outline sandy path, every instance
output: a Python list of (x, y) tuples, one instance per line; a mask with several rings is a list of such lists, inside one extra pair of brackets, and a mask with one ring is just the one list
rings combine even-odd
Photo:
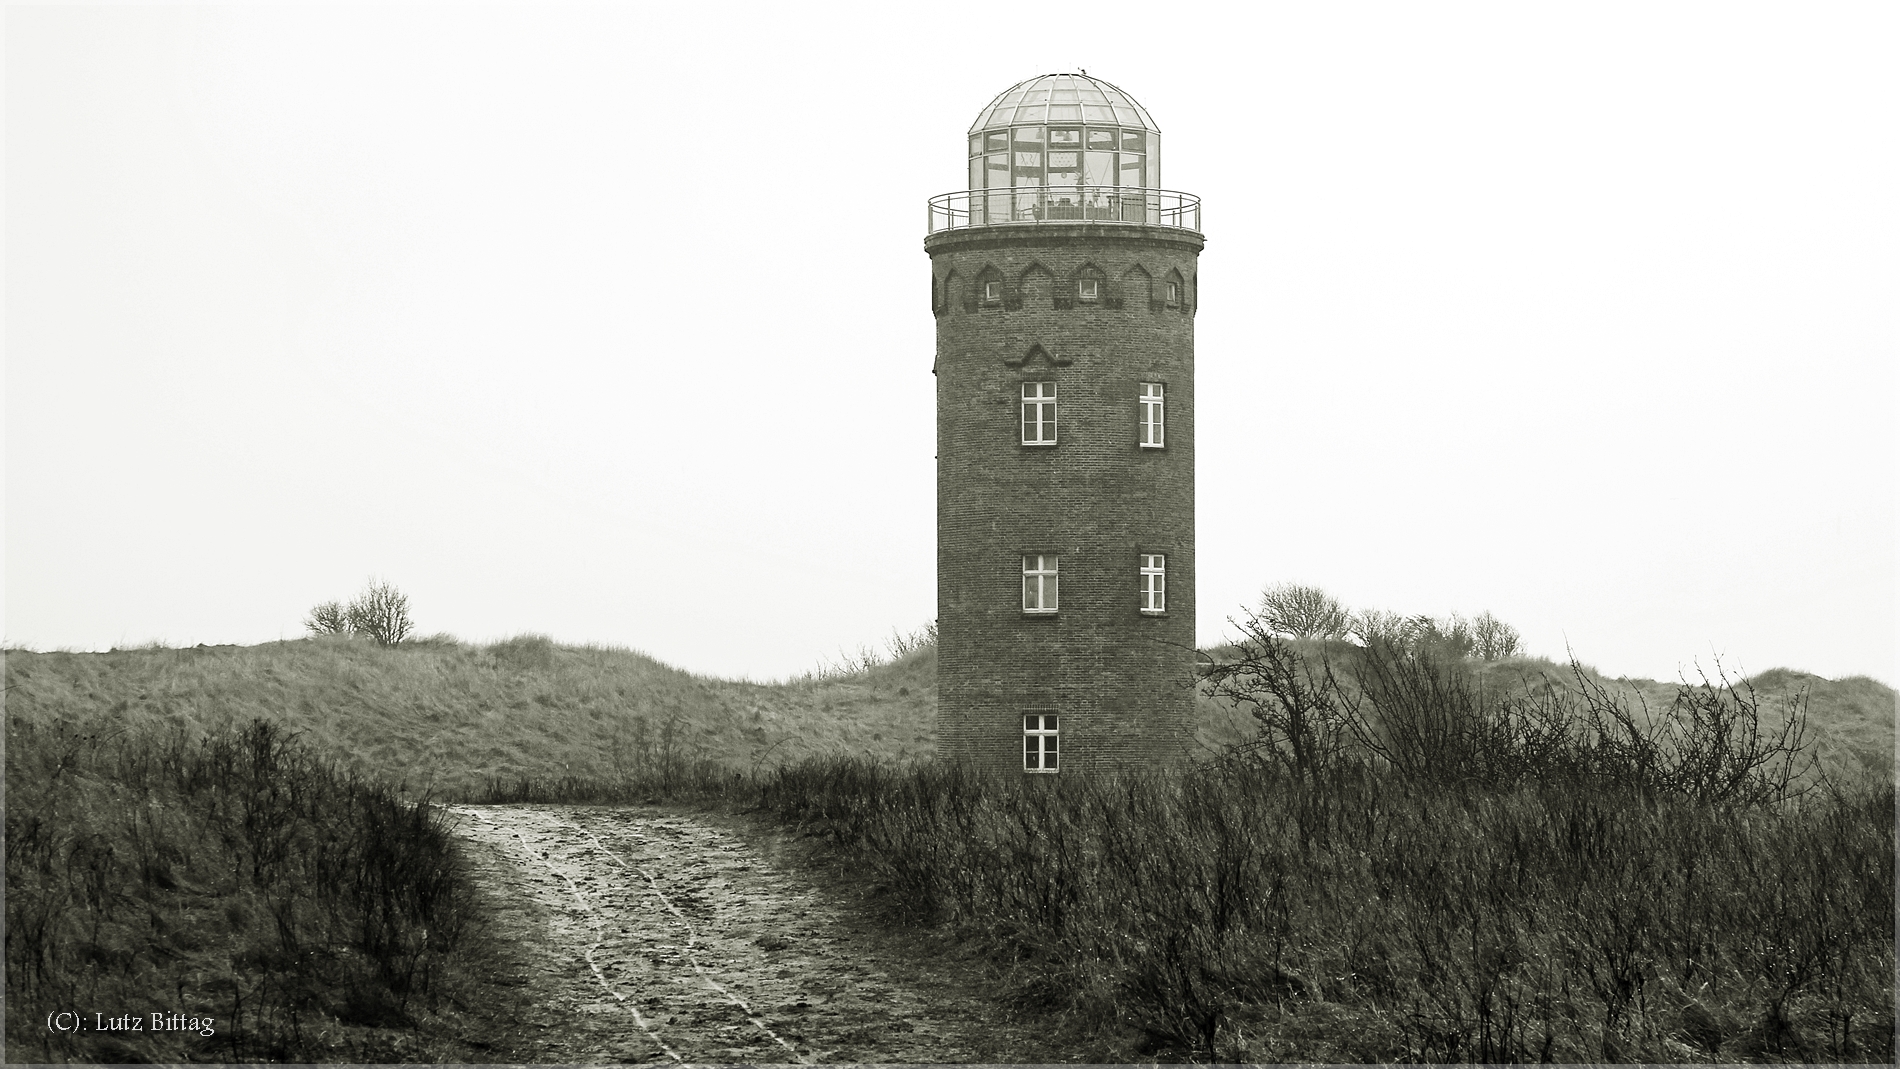
[(765, 863), (737, 837), (703, 820), (653, 809), (547, 805), (541, 806), (451, 806), (459, 834), (471, 842), (478, 880), (501, 901), (518, 903), (510, 923), (534, 974), (530, 994), (544, 1008), (536, 1060), (570, 1062), (905, 1062), (982, 1060), (1004, 1038), (993, 1020), (994, 1008), (937, 984), (919, 993), (915, 967), (855, 932), (849, 916), (806, 883)]

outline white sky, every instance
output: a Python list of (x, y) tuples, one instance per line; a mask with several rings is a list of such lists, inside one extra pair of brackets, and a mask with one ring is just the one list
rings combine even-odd
[(1211, 642), (1267, 582), (1313, 582), (1355, 606), (1433, 613), (1489, 610), (1522, 629), (1530, 651), (1665, 679), (1697, 661), (1900, 679), (1895, 666), (1898, 9), (1889, 4), (1298, 4), (1269, 6), (788, 4), (6, 8), (6, 640), (41, 648), (260, 641), (297, 635), (306, 609), (383, 576), (410, 595), (419, 627), (483, 641), (525, 631), (636, 647), (682, 667), (725, 675), (782, 676), (934, 616), (933, 332), (923, 242), (927, 197), (964, 186), (964, 130), (996, 93), (1027, 76), (1083, 67), (1133, 93), (1164, 129), (1166, 184), (1205, 198), (1198, 337), (1200, 637)]

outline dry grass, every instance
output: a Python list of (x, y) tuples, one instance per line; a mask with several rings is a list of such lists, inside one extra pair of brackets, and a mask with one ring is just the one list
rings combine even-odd
[(1229, 765), (1189, 777), (998, 782), (936, 765), (898, 771), (859, 761), (790, 768), (758, 784), (755, 804), (829, 838), (904, 920), (944, 927), (994, 962), (1006, 1003), (1046, 1015), (1058, 1028), (1098, 1038), (1097, 1060), (1256, 1062), (1581, 1062), (1890, 1061), (1893, 1055), (1893, 787), (1889, 781), (1773, 807), (1724, 807), (1610, 785), (1492, 791), (1350, 771), (1304, 784), (1264, 769)]
[(458, 1021), (437, 1029), (454, 989), (465, 987), (472, 913), (449, 833), (430, 809), (337, 769), (265, 721), (196, 737), (182, 732), (89, 730), (69, 723), (7, 725), (7, 1037), (11, 1053), (27, 1061), (378, 1061), (467, 1057)]
[(931, 756), (935, 698), (934, 647), (867, 669), (814, 674), (778, 685), (698, 677), (625, 649), (561, 646), (534, 635), (482, 647), (437, 640), (386, 647), (348, 638), (309, 639), (246, 647), (148, 648), (97, 653), (7, 652), (8, 716), (19, 721), (109, 723), (120, 729), (179, 728), (199, 732), (261, 718), (280, 724), (326, 755), (414, 794), (464, 798), (496, 778), (556, 776), (612, 777), (662, 749), (740, 769), (786, 764), (814, 756), (859, 753), (904, 760)]
[[(626, 649), (561, 645), (530, 634), (483, 647), (439, 638), (387, 648), (344, 638), (309, 639), (244, 647), (149, 648), (90, 653), (7, 651), (8, 715), (33, 722), (106, 718), (123, 727), (146, 725), (204, 730), (261, 717), (280, 723), (335, 760), (412, 792), (466, 798), (496, 780), (615, 776), (666, 752), (739, 770), (763, 769), (844, 754), (906, 762), (934, 756), (935, 648), (927, 644), (890, 660), (869, 655), (779, 684), (732, 681), (690, 674)], [(1824, 761), (1872, 769), (1890, 768), (1894, 746), (1894, 691), (1864, 676), (1836, 681), (1777, 668), (1752, 678), (1766, 704), (1801, 686), (1810, 689), (1809, 722)], [(1245, 714), (1199, 696), (1195, 738), (1209, 755), (1253, 736), (1254, 724)], [(1474, 664), (1485, 684), (1508, 689), (1542, 679), (1564, 681), (1569, 668), (1537, 657)], [(1600, 677), (1610, 690), (1666, 709), (1676, 684)]]
[[(1013, 1004), (1102, 1039), (1104, 1060), (1159, 1056), (1267, 1060), (1793, 1060), (1891, 1058), (1894, 691), (1865, 677), (1831, 681), (1780, 669), (1752, 679), (1765, 702), (1806, 687), (1809, 721), (1827, 767), (1864, 788), (1775, 809), (1725, 809), (1617, 790), (1474, 792), (1361, 778), (1299, 786), (1239, 767), (1169, 780), (993, 784), (932, 763), (935, 653), (928, 645), (770, 685), (693, 676), (627, 650), (564, 646), (525, 636), (483, 647), (441, 638), (386, 648), (349, 638), (96, 654), (8, 651), (9, 914), (44, 906), (64, 950), (17, 961), (36, 922), (24, 912), (9, 933), (8, 1011), (82, 989), (134, 999), (207, 945), (237, 944), (250, 972), (224, 978), (221, 998), (249, 990), (278, 1000), (231, 1056), (309, 1055), (305, 1019), (359, 1054), (452, 1055), (414, 1040), (420, 1010), (396, 1007), (406, 1047), (378, 1030), (389, 999), (353, 1006), (285, 947), (335, 946), (326, 969), (356, 961), (347, 933), (277, 924), (314, 916), (277, 877), (258, 883), (254, 843), (235, 794), (195, 811), (157, 774), (135, 791), (119, 769), (155, 740), (190, 740), (265, 720), (344, 772), (393, 789), (386, 806), (422, 797), (605, 801), (661, 795), (760, 808), (825, 836), (911, 920), (943, 925), (991, 959)], [(1252, 735), (1253, 721), (1201, 698), (1197, 736), (1211, 750)], [(1524, 658), (1476, 666), (1488, 687), (1563, 679), (1560, 665)], [(1588, 675), (1613, 691), (1665, 709), (1676, 685)], [(22, 800), (49, 813), (29, 842)], [(137, 858), (167, 848), (190, 856), (155, 868)], [(86, 1053), (170, 1057), (179, 1051), (151, 1048)], [(140, 822), (157, 800), (165, 825)]]

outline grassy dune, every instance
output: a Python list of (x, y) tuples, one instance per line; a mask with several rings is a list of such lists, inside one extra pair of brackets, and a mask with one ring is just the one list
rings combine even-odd
[[(258, 645), (118, 650), (107, 653), (7, 652), (8, 716), (36, 723), (110, 721), (123, 727), (180, 727), (201, 731), (262, 718), (281, 725), (347, 768), (438, 798), (466, 798), (496, 779), (611, 778), (659, 760), (707, 760), (738, 771), (794, 764), (811, 757), (847, 755), (903, 761), (934, 756), (935, 650), (931, 645), (884, 663), (768, 684), (726, 680), (687, 673), (626, 649), (559, 645), (531, 635), (483, 647), (436, 639), (388, 648), (352, 639), (310, 639)], [(1832, 681), (1782, 668), (1752, 678), (1765, 709), (1806, 687), (1810, 726), (1823, 760), (1838, 767), (1892, 768), (1895, 692), (1867, 676)], [(1198, 699), (1195, 750), (1208, 754), (1252, 736), (1255, 725), (1244, 715), (1204, 698)], [(1539, 658), (1516, 658), (1480, 666), (1487, 684), (1510, 689), (1541, 678), (1565, 682), (1570, 668)], [(1602, 682), (1665, 709), (1676, 684), (1625, 679)]]
[[(527, 636), (483, 647), (439, 639), (386, 648), (351, 639), (101, 653), (7, 651), (8, 1039), (19, 1056), (53, 1059), (489, 1060), (510, 1050), (470, 1039), (509, 994), (487, 984), (495, 951), (480, 940), (482, 905), (463, 895), (440, 828), (420, 799), (605, 801), (662, 796), (769, 812), (866, 877), (894, 923), (935, 925), (995, 966), (999, 997), (1099, 1060), (1874, 1060), (1892, 1057), (1894, 691), (1864, 676), (1832, 681), (1778, 668), (1750, 680), (1764, 711), (1805, 692), (1811, 740), (1837, 787), (1781, 808), (1728, 808), (1605, 782), (1577, 792), (1534, 783), (1495, 793), (1343, 768), (1337, 781), (1292, 784), (1257, 767), (1115, 782), (990, 782), (931, 761), (935, 649), (771, 685), (699, 677), (626, 650), (564, 646)], [(193, 1007), (218, 1018), (216, 1044), (168, 1036), (47, 1037), (43, 1011), (92, 1004)], [(1475, 667), (1487, 687), (1566, 686), (1567, 666), (1522, 658)], [(1195, 734), (1205, 753), (1253, 735), (1251, 719), (1202, 698)], [(1663, 714), (1675, 685), (1590, 678)]]
[(625, 649), (561, 646), (529, 635), (484, 647), (437, 640), (384, 648), (358, 639), (313, 639), (240, 647), (159, 648), (80, 653), (8, 651), (6, 672), (10, 718), (40, 723), (110, 721), (124, 728), (179, 727), (200, 731), (262, 718), (281, 725), (347, 767), (435, 797), (465, 797), (495, 778), (558, 775), (604, 778), (660, 758), (709, 759), (738, 770), (845, 752), (900, 759), (928, 757), (934, 750), (935, 664), (931, 647), (870, 670), (765, 685), (696, 676)]

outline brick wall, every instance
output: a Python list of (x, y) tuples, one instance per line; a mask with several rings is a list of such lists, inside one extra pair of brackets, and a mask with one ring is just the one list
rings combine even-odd
[[(937, 330), (939, 752), (1001, 771), (1022, 773), (1022, 714), (1051, 711), (1060, 714), (1064, 774), (1173, 761), (1186, 747), (1192, 706), (1189, 669), (1194, 638), (1193, 320), (1200, 235), (1157, 226), (1046, 225), (945, 231), (927, 238)], [(1026, 381), (1056, 382), (1061, 407), (1057, 446), (1021, 445), (1021, 385)], [(1021, 559), (1025, 552), (1060, 555), (1060, 610), (1051, 617), (1022, 612)], [(1143, 381), (1165, 384), (1166, 448), (1139, 447), (1138, 396)], [(1167, 612), (1160, 617), (1140, 612), (1138, 554), (1167, 556)], [(1099, 279), (1099, 301), (1079, 301), (1077, 279)], [(984, 302), (983, 282), (1000, 281), (999, 301)], [(1177, 283), (1178, 301), (1167, 305), (1167, 281)]]

